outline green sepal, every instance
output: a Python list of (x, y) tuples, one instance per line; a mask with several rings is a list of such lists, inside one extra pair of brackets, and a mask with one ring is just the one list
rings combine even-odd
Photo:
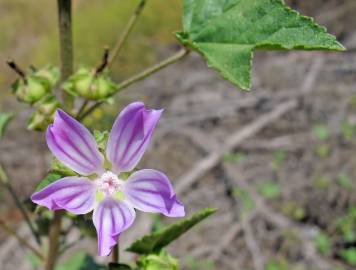
[(4, 113), (0, 113), (0, 138), (2, 138), (5, 133), (7, 127), (10, 122), (14, 117), (14, 113), (10, 112), (5, 113), (4, 111)]
[(146, 256), (142, 256), (138, 261), (137, 264), (139, 267), (139, 269), (146, 270), (163, 270), (161, 269), (168, 270), (178, 270), (179, 268), (178, 260), (171, 256), (165, 251), (162, 251), (158, 254), (150, 254)]

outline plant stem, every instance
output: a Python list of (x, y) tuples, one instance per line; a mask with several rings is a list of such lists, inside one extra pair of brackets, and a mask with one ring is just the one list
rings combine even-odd
[(120, 259), (119, 250), (119, 243), (117, 243), (114, 247), (112, 251), (112, 262), (115, 263), (119, 263), (119, 257)]
[(25, 239), (18, 235), (16, 231), (9, 226), (1, 219), (0, 220), (0, 226), (6, 231), (10, 234), (14, 236), (22, 245), (26, 247), (36, 256), (41, 260), (43, 261), (44, 260), (44, 256), (34, 247)]
[[(72, 27), (72, 0), (57, 0), (58, 8), (59, 37), (60, 45), (61, 74), (61, 82), (65, 81), (68, 77), (72, 75), (73, 71), (73, 50)], [(73, 108), (74, 99), (71, 95), (64, 91), (62, 91), (62, 95), (65, 107), (69, 109)]]
[(59, 240), (61, 228), (62, 215), (62, 211), (55, 211), (54, 213), (54, 217), (52, 221), (49, 233), (49, 241), (48, 254), (46, 259), (45, 268), (47, 270), (52, 270), (55, 268), (55, 264), (58, 256), (59, 246)]
[(89, 100), (85, 99), (83, 102), (76, 115), (76, 118), (78, 118), (84, 111), (89, 103)]
[[(134, 76), (118, 84), (118, 90), (115, 94), (119, 91), (120, 91), (135, 83), (144, 79), (151, 75), (172, 64), (178, 61), (187, 55), (190, 51), (186, 48), (182, 48), (182, 49), (170, 57), (151, 67)], [(78, 119), (81, 120), (88, 116), (90, 114), (97, 108), (103, 104), (105, 102), (99, 101), (88, 108), (88, 110), (83, 113)]]
[(38, 233), (35, 229), (28, 215), (26, 210), (23, 206), (16, 193), (9, 181), (8, 176), (0, 164), (0, 180), (5, 188), (7, 189), (11, 196), (16, 206), (19, 210), (23, 217), (25, 221), (36, 241), (38, 245), (41, 245), (41, 241), (40, 237)]
[(120, 36), (111, 54), (108, 62), (108, 66), (112, 66), (111, 65), (118, 55), (126, 41), (129, 35), (136, 23), (138, 18), (142, 12), (144, 8), (147, 1), (148, 0), (140, 0), (139, 4), (138, 4), (130, 18), (128, 23), (125, 28), (123, 32)]

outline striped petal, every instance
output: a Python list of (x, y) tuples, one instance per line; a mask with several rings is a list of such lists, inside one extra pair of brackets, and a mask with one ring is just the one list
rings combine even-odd
[(93, 221), (97, 232), (98, 240), (98, 252), (99, 256), (108, 256), (110, 253), (113, 247), (117, 244), (120, 233), (129, 228), (132, 224), (135, 218), (135, 211), (130, 205), (123, 201), (118, 201), (108, 197), (99, 203), (99, 205), (95, 209), (93, 215)]
[(94, 183), (88, 179), (83, 177), (65, 177), (49, 185), (40, 191), (33, 194), (31, 198), (34, 203), (44, 206), (52, 210), (58, 210), (63, 209), (68, 211), (74, 214), (85, 214), (93, 210), (95, 201), (95, 196), (96, 188)]
[(117, 173), (131, 171), (137, 164), (139, 162), (147, 147), (155, 127), (163, 110), (150, 110), (145, 108), (143, 102), (136, 102), (130, 104), (120, 113), (115, 122), (111, 131), (107, 146), (107, 158), (112, 164), (112, 170)]
[(148, 169), (138, 171), (131, 175), (124, 185), (124, 191), (125, 197), (135, 208), (145, 212), (161, 213), (170, 217), (181, 217), (185, 215), (184, 207), (177, 197), (169, 180), (164, 174), (159, 171)]
[(46, 138), (48, 146), (52, 152), (62, 163), (81, 175), (89, 175), (93, 173), (101, 174), (103, 171), (103, 163), (104, 159), (102, 154), (99, 152), (97, 144), (95, 140), (88, 130), (79, 122), (61, 110), (58, 110), (53, 124), (48, 127), (46, 135)]

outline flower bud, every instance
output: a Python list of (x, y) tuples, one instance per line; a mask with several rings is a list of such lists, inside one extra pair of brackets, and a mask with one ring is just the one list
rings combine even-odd
[(60, 107), (60, 103), (54, 96), (50, 96), (46, 98), (37, 106), (36, 111), (34, 111), (29, 120), (27, 125), (28, 129), (32, 130), (41, 131), (45, 130), (50, 123), (52, 123), (55, 115), (56, 109)]
[(100, 100), (105, 99), (109, 97), (118, 90), (117, 85), (110, 79), (108, 75), (103, 73), (97, 74), (85, 68), (81, 68), (77, 73), (70, 77), (68, 81), (64, 84), (63, 88), (69, 93), (75, 96), (79, 96), (91, 100)]
[(12, 88), (13, 93), (17, 96), (19, 100), (31, 104), (31, 105), (39, 101), (52, 91), (53, 88), (59, 78), (59, 72), (57, 68), (50, 66), (37, 71), (30, 71), (26, 77), (18, 79), (13, 83)]
[(179, 268), (177, 260), (165, 252), (163, 250), (161, 253), (157, 255), (155, 254), (151, 254), (141, 258), (140, 257), (140, 261), (138, 263), (141, 268), (145, 270), (159, 270), (163, 269), (168, 270), (178, 270)]

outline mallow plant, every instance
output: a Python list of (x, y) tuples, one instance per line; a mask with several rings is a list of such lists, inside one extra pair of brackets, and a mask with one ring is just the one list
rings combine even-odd
[[(164, 249), (188, 230), (214, 213), (217, 209), (207, 208), (191, 214), (188, 207), (176, 194), (172, 183), (166, 174), (155, 169), (135, 169), (148, 146), (163, 110), (148, 108), (138, 100), (126, 105), (118, 115), (110, 131), (92, 131), (81, 123), (101, 106), (114, 106), (120, 92), (129, 86), (180, 60), (194, 50), (205, 59), (209, 67), (214, 69), (238, 88), (244, 90), (249, 90), (251, 86), (251, 69), (254, 50), (324, 50), (343, 51), (344, 47), (323, 27), (315, 23), (312, 18), (306, 17), (286, 6), (282, 0), (183, 0), (182, 29), (174, 34), (182, 48), (166, 59), (120, 82), (116, 82), (110, 78), (110, 66), (117, 58), (149, 0), (135, 0), (137, 5), (125, 29), (115, 45), (104, 50), (101, 63), (96, 67), (85, 67), (75, 71), (73, 65), (72, 22), (72, 0), (57, 0), (60, 56), (60, 67), (48, 65), (39, 69), (32, 67), (24, 71), (15, 60), (8, 60), (8, 65), (19, 76), (12, 86), (12, 92), (19, 102), (26, 103), (34, 109), (28, 120), (28, 128), (33, 131), (44, 132), (47, 144), (54, 157), (51, 167), (28, 201), (18, 197), (4, 168), (0, 166), (0, 177), (2, 186), (9, 191), (34, 238), (24, 239), (0, 216), (0, 226), (18, 239), (23, 247), (28, 249), (33, 267), (49, 269), (135, 269), (140, 270), (179, 269), (179, 261)], [(133, 261), (122, 262), (119, 256), (120, 236), (133, 225), (137, 210), (180, 219), (135, 241), (125, 251), (138, 254)], [(97, 264), (92, 256), (82, 252), (73, 254), (66, 262), (60, 258), (79, 241), (71, 242), (67, 237), (71, 230), (79, 231), (80, 239), (91, 238), (98, 242), (97, 256), (110, 256), (104, 264)], [(5, 129), (14, 116), (13, 112), (2, 112), (0, 116), (0, 136), (6, 136)]]

